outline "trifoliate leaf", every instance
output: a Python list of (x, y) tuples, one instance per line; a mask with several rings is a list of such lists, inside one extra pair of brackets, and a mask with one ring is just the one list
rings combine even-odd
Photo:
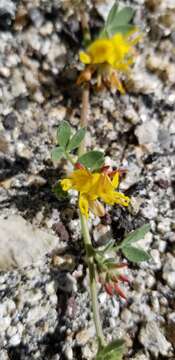
[(80, 144), (83, 139), (84, 139), (86, 131), (85, 128), (83, 128), (81, 129), (75, 133), (75, 136), (74, 134), (72, 138), (71, 138), (69, 142), (66, 150), (69, 152), (79, 147)]
[(114, 4), (109, 12), (106, 22), (106, 26), (107, 26), (114, 22), (118, 12), (118, 5), (119, 4), (115, 3)]
[[(116, 24), (117, 26), (126, 25), (131, 21), (134, 15), (135, 11), (134, 12), (133, 8), (129, 7), (124, 7), (124, 8), (117, 12), (115, 16), (115, 19), (113, 19), (112, 24), (112, 25)], [(107, 25), (111, 26), (111, 22), (110, 24)]]
[(104, 246), (99, 248), (99, 250), (97, 247), (96, 251), (98, 254), (102, 254), (103, 255), (111, 251), (115, 242), (113, 239), (111, 240), (108, 241), (110, 242), (106, 243), (108, 244)]
[(92, 170), (95, 170), (101, 167), (104, 163), (104, 154), (102, 152), (98, 151), (90, 151), (86, 153), (78, 158), (77, 162), (81, 163), (83, 165), (88, 168)]
[(123, 9), (119, 10), (118, 6), (115, 4), (114, 5), (110, 11), (104, 27), (101, 31), (100, 33), (100, 37), (111, 37), (117, 33), (119, 32), (125, 34), (132, 30), (135, 27), (129, 23), (132, 19), (134, 15), (134, 11), (132, 8), (128, 7), (124, 7)]
[(140, 240), (141, 239), (143, 239), (146, 233), (150, 230), (150, 225), (148, 224), (146, 224), (128, 234), (121, 244), (120, 246), (121, 248), (129, 245)]
[(111, 36), (117, 33), (127, 34), (128, 33), (134, 29), (134, 26), (130, 24), (121, 25), (117, 25), (117, 24), (113, 26), (111, 30), (108, 31), (108, 33), (113, 34), (109, 36)]
[(67, 145), (69, 141), (71, 134), (71, 128), (68, 122), (64, 121), (62, 121), (60, 126), (58, 127), (57, 136), (58, 143), (61, 147), (66, 148)]
[(124, 255), (129, 261), (137, 263), (140, 262), (144, 261), (148, 261), (151, 257), (147, 252), (142, 249), (137, 247), (138, 248), (130, 246), (125, 246), (127, 247), (122, 247), (122, 249), (121, 249)]
[(63, 158), (64, 152), (64, 151), (62, 147), (55, 147), (51, 152), (51, 157), (53, 161), (57, 161), (61, 159), (62, 156)]
[(118, 340), (111, 342), (111, 343), (98, 352), (97, 356), (96, 356), (95, 360), (122, 360), (123, 356), (124, 348), (124, 341), (122, 340)]

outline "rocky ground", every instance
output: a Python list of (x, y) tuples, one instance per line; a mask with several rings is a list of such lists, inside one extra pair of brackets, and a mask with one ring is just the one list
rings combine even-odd
[[(76, 130), (80, 114), (80, 90), (75, 86), (78, 64), (78, 51), (81, 46), (81, 31), (79, 18), (70, 1), (48, 0), (15, 1), (1, 0), (0, 5), (0, 241), (0, 360), (27, 360), (92, 359), (96, 350), (93, 324), (89, 308), (88, 279), (83, 259), (84, 254), (80, 234), (80, 227), (74, 199), (59, 201), (52, 192), (52, 187), (67, 169), (65, 162), (52, 164), (50, 153), (56, 142), (56, 129), (61, 120), (67, 118)], [(91, 106), (88, 133), (88, 147), (105, 150), (108, 162), (115, 166), (125, 166), (128, 170), (127, 176), (121, 184), (121, 190), (132, 197), (132, 207), (128, 210), (115, 207), (109, 210), (109, 216), (101, 223), (98, 219), (92, 218), (92, 232), (94, 243), (99, 244), (102, 239), (106, 241), (112, 237), (118, 242), (127, 232), (147, 222), (151, 223), (151, 230), (140, 243), (151, 252), (152, 260), (137, 266), (130, 264), (128, 274), (133, 283), (126, 290), (128, 302), (121, 301), (117, 298), (112, 299), (100, 289), (99, 298), (104, 329), (107, 339), (124, 336), (128, 347), (126, 360), (175, 359), (174, 345), (175, 341), (175, 222), (174, 218), (175, 200), (174, 193), (175, 183), (175, 0), (133, 0), (120, 3), (133, 5), (136, 10), (135, 23), (142, 28), (143, 38), (138, 50), (136, 65), (126, 81), (127, 95), (121, 96), (117, 93), (91, 93)], [(87, 1), (87, 11), (90, 16), (90, 25), (93, 33), (98, 30), (114, 1)]]

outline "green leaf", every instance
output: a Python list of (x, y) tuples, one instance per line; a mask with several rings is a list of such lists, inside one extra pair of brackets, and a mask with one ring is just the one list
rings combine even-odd
[(57, 161), (61, 159), (61, 157), (65, 156), (64, 155), (64, 151), (62, 147), (55, 147), (51, 152), (51, 157), (53, 161)]
[(109, 12), (106, 22), (106, 26), (110, 25), (114, 20), (115, 22), (116, 15), (117, 17), (118, 9), (118, 5), (119, 4), (115, 3), (114, 4)]
[(133, 231), (127, 235), (125, 239), (123, 241), (120, 246), (120, 248), (127, 246), (144, 238), (145, 234), (149, 231), (150, 231), (150, 225), (148, 224), (146, 224), (142, 226), (134, 231)]
[(103, 255), (111, 251), (115, 242), (112, 238), (105, 246), (95, 249), (95, 252), (99, 254)]
[(86, 153), (78, 158), (77, 162), (79, 162), (86, 167), (92, 169), (90, 170), (95, 170), (101, 167), (104, 163), (104, 154), (102, 152), (98, 151), (90, 151)]
[[(115, 18), (112, 23), (113, 25), (116, 24), (118, 26), (125, 25), (129, 23), (132, 19), (134, 15), (135, 11), (134, 12), (133, 8), (129, 7), (124, 7), (124, 8), (117, 12), (117, 15), (116, 13)], [(111, 25), (110, 23), (109, 25)]]
[(98, 353), (95, 359), (96, 360), (122, 360), (123, 356), (124, 348), (124, 342), (121, 338), (121, 340), (116, 340), (112, 342), (105, 347), (101, 350)]
[(113, 26), (112, 31), (113, 35), (117, 33), (119, 33), (126, 34), (132, 30), (133, 30), (134, 26), (130, 24), (120, 25), (118, 26), (117, 24)]
[(77, 148), (78, 147), (85, 136), (86, 131), (85, 128), (83, 128), (81, 129), (74, 134), (76, 135), (73, 135), (73, 136), (70, 140), (69, 142), (66, 150), (69, 151), (71, 151)]
[(127, 247), (122, 247), (122, 251), (124, 255), (129, 261), (137, 263), (140, 262), (144, 261), (148, 261), (151, 257), (147, 252), (140, 248), (136, 247), (126, 246)]
[(69, 141), (71, 134), (71, 128), (68, 122), (64, 121), (62, 121), (60, 126), (58, 128), (57, 135), (58, 143), (61, 147), (66, 148), (67, 145)]
[(134, 11), (132, 8), (128, 7), (124, 7), (123, 9), (119, 10), (118, 11), (118, 7), (115, 3), (114, 5), (110, 11), (105, 25), (103, 29), (102, 29), (100, 33), (100, 37), (111, 37), (115, 34), (120, 32), (121, 33), (125, 34), (132, 30), (135, 27), (129, 23), (132, 19), (134, 15)]

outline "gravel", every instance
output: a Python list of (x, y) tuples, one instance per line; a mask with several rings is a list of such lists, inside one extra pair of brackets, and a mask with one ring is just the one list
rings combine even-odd
[[(71, 200), (58, 200), (52, 191), (52, 187), (68, 168), (64, 161), (52, 163), (50, 153), (56, 142), (57, 125), (67, 117), (74, 128), (78, 125), (80, 113), (80, 91), (75, 85), (78, 66), (78, 52), (81, 46), (79, 16), (69, 1), (22, 1), (0, 0), (0, 218), (7, 223), (5, 233), (0, 228), (1, 244), (5, 244), (11, 232), (9, 246), (3, 247), (7, 257), (0, 255), (5, 264), (0, 274), (0, 360), (18, 359), (23, 360), (45, 359), (50, 360), (91, 360), (97, 350), (88, 291), (88, 275), (86, 270), (75, 196), (73, 192)], [(175, 173), (175, 149), (174, 32), (174, 0), (128, 0), (127, 4), (132, 4), (136, 11), (135, 23), (141, 27), (144, 37), (137, 50), (138, 54), (135, 66), (125, 83), (128, 92), (125, 96), (105, 91), (101, 94), (91, 91), (91, 105), (87, 141), (89, 148), (103, 149), (106, 153), (106, 162), (113, 166), (127, 168), (128, 172), (121, 185), (121, 190), (132, 198), (130, 209), (110, 208), (102, 224), (98, 219), (92, 218), (92, 233), (94, 243), (105, 243), (111, 236), (117, 242), (128, 232), (147, 222), (151, 224), (151, 232), (141, 241), (141, 245), (151, 253), (152, 259), (137, 266), (129, 264), (128, 275), (131, 280), (131, 286), (124, 286), (128, 301), (111, 298), (99, 288), (100, 311), (107, 340), (124, 336), (128, 350), (124, 360), (174, 359), (175, 300), (174, 296), (175, 282), (174, 246), (175, 238), (175, 199), (174, 195)], [(114, 1), (86, 1), (93, 35)], [(17, 261), (16, 268), (12, 267), (14, 241)], [(47, 237), (52, 237), (52, 246), (44, 246)], [(37, 250), (43, 252), (39, 258), (32, 255)], [(24, 239), (28, 231), (28, 248)]]

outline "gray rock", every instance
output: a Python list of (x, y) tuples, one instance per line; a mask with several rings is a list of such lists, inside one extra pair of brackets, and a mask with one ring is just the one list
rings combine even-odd
[(24, 267), (34, 262), (38, 261), (41, 257), (50, 252), (58, 246), (58, 238), (39, 229), (35, 228), (29, 223), (20, 216), (12, 215), (5, 219), (1, 218), (0, 221), (0, 270), (6, 270), (11, 269), (17, 267)]

